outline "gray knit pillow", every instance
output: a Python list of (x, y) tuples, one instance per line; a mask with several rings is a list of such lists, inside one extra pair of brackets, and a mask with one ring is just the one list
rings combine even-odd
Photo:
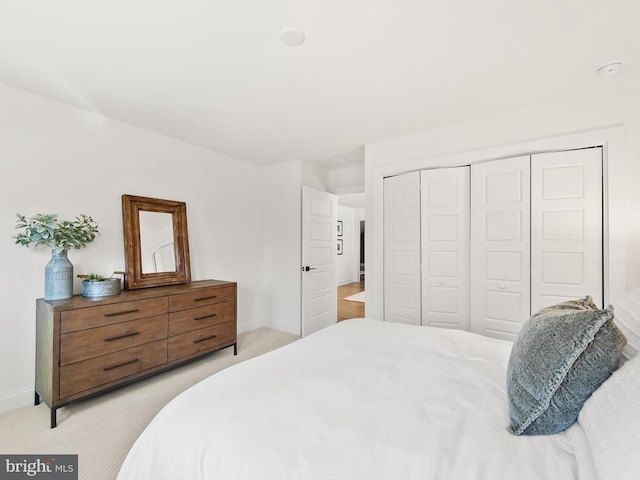
[(591, 296), (582, 299), (570, 301), (542, 309), (525, 322), (512, 349), (507, 372), (507, 385), (511, 422), (510, 430), (517, 435), (553, 434), (564, 430), (574, 423), (585, 401), (610, 375), (617, 368), (626, 339), (613, 322), (613, 307), (602, 310), (595, 305)]

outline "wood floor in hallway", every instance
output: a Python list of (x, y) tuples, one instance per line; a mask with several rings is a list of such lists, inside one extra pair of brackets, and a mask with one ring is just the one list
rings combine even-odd
[(365, 303), (363, 302), (344, 300), (344, 298), (355, 294), (365, 290), (365, 284), (364, 280), (359, 282), (354, 282), (346, 285), (338, 286), (338, 316), (337, 321), (340, 321), (352, 318), (359, 318), (364, 316)]

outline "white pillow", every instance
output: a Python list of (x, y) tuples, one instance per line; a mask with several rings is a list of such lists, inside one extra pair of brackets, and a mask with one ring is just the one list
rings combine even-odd
[(585, 403), (579, 415), (579, 422), (585, 433), (591, 448), (598, 478), (604, 480), (638, 479), (640, 474), (640, 355), (637, 355), (628, 361), (597, 389)]

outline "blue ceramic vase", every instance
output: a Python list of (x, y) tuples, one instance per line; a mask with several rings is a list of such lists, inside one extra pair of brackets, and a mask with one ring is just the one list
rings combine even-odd
[(73, 266), (67, 256), (67, 250), (56, 251), (55, 249), (52, 249), (52, 257), (46, 266), (45, 271), (45, 300), (56, 300), (69, 298), (73, 296)]

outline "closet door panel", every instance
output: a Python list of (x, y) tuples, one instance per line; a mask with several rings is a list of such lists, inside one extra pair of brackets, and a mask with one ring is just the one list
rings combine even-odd
[(384, 179), (384, 290), (384, 320), (389, 321), (419, 325), (421, 324), (421, 288), (420, 265), (421, 261), (420, 240), (420, 172), (409, 173)]
[(523, 156), (471, 165), (471, 172), (471, 295), (471, 331), (485, 335), (514, 341), (523, 322), (530, 316), (530, 157)]
[(469, 167), (456, 167), (421, 171), (422, 277), (422, 324), (431, 326), (464, 329), (469, 330), (469, 233), (470, 171)]
[(603, 229), (602, 148), (590, 148), (577, 150), (533, 155), (531, 164), (532, 260), (531, 271), (532, 311), (569, 299), (591, 295), (598, 306), (603, 307), (603, 275), (602, 266), (603, 252), (602, 235)]

